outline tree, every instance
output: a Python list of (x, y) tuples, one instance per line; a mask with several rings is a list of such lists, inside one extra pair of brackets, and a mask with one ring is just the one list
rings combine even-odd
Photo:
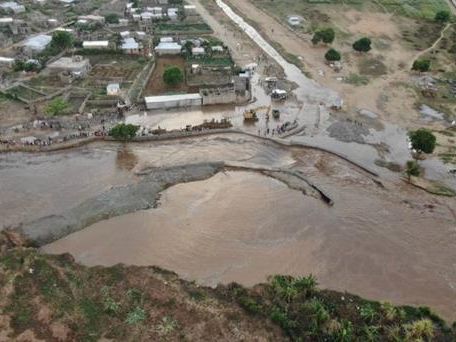
[(409, 137), (413, 148), (414, 149), (420, 152), (428, 153), (428, 154), (433, 152), (435, 148), (436, 144), (436, 138), (434, 134), (430, 131), (426, 129), (419, 129), (409, 133)]
[(164, 73), (163, 75), (163, 79), (166, 84), (171, 86), (175, 86), (182, 82), (183, 80), (183, 74), (180, 68), (176, 66), (172, 66), (168, 68), (167, 68)]
[(371, 40), (368, 38), (364, 37), (356, 41), (353, 45), (353, 49), (359, 52), (367, 52), (371, 50)]
[(111, 24), (118, 24), (119, 22), (119, 15), (114, 13), (111, 13), (104, 16), (105, 20), (106, 23)]
[(69, 32), (63, 31), (58, 31), (54, 32), (52, 37), (51, 44), (53, 47), (64, 50), (69, 48), (72, 47), (73, 41), (73, 37)]
[(109, 131), (109, 135), (118, 140), (131, 140), (136, 134), (140, 126), (129, 124), (122, 123), (115, 126)]
[(438, 11), (435, 16), (435, 21), (437, 22), (444, 23), (448, 21), (449, 21), (450, 17), (450, 12), (446, 10), (440, 10), (442, 11)]
[(335, 33), (333, 29), (332, 28), (328, 28), (326, 29), (322, 29), (315, 32), (311, 42), (315, 45), (322, 41), (326, 44), (329, 44), (333, 42), (335, 38)]
[(69, 108), (69, 104), (64, 99), (60, 98), (56, 98), (48, 104), (45, 110), (46, 114), (50, 116), (54, 116), (64, 114), (67, 109)]
[(412, 175), (413, 176), (418, 177), (420, 174), (420, 169), (418, 163), (414, 160), (410, 160), (406, 162), (406, 167), (405, 172), (407, 176), (409, 181), (410, 181)]
[(333, 61), (339, 61), (341, 60), (341, 56), (339, 52), (337, 50), (333, 49), (329, 49), (326, 53), (325, 55), (325, 59), (328, 61), (332, 62)]
[(415, 70), (421, 72), (425, 72), (429, 71), (431, 65), (431, 61), (427, 59), (418, 59), (414, 61), (412, 68), (412, 70)]

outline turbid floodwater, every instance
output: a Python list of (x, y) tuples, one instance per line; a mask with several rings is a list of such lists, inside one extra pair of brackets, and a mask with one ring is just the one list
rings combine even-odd
[(387, 300), (400, 304), (428, 305), (451, 321), (455, 319), (456, 305), (456, 241), (455, 200), (435, 197), (401, 183), (385, 181), (385, 188), (378, 186), (369, 176), (347, 163), (333, 156), (313, 150), (281, 147), (272, 143), (236, 134), (224, 135), (156, 143), (130, 144), (95, 144), (69, 151), (35, 155), (18, 153), (0, 156), (0, 211), (2, 227), (13, 226), (67, 210), (113, 187), (139, 183), (143, 177), (142, 170), (154, 173), (157, 168), (195, 163), (223, 161), (230, 163), (298, 171), (329, 194), (334, 201), (334, 206), (330, 207), (320, 200), (291, 189), (284, 183), (259, 173), (228, 169), (204, 180), (175, 185), (162, 192), (158, 208), (139, 211), (101, 221), (43, 247), (43, 251), (54, 253), (71, 252), (79, 262), (90, 265), (111, 265), (119, 262), (138, 265), (156, 265), (173, 270), (185, 278), (209, 285), (234, 281), (249, 285), (266, 280), (267, 275), (279, 273), (298, 275), (315, 274), (323, 287), (353, 292), (376, 300)]

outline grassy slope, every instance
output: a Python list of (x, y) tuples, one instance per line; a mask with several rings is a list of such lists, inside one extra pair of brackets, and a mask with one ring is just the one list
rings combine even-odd
[(252, 289), (247, 289), (235, 284), (208, 289), (180, 279), (175, 274), (152, 267), (128, 267), (122, 266), (89, 268), (76, 264), (69, 255), (59, 256), (43, 255), (33, 248), (15, 247), (2, 235), (0, 239), (0, 341), (7, 333), (9, 338), (32, 336), (46, 340), (55, 340), (59, 337), (64, 340), (91, 341), (103, 337), (121, 341), (132, 340), (253, 340), (257, 338), (274, 341), (293, 340), (314, 341), (318, 340), (349, 341), (388, 340), (409, 341), (426, 336), (436, 341), (454, 341), (456, 337), (442, 320), (425, 308), (399, 307), (365, 300), (350, 294), (317, 289), (313, 277), (297, 278), (274, 276), (269, 283), (258, 285)]

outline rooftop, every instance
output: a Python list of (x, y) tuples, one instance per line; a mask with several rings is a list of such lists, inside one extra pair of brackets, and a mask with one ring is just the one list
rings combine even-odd
[(201, 95), (197, 93), (193, 93), (195, 94), (183, 94), (171, 95), (157, 96), (153, 96), (145, 97), (146, 104), (147, 103), (158, 103), (171, 101), (188, 100), (199, 100), (201, 99)]

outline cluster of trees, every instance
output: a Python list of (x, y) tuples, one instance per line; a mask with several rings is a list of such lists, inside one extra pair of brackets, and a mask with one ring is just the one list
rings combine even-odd
[[(314, 32), (312, 39), (312, 44), (316, 45), (322, 42), (326, 44), (331, 44), (335, 39), (335, 31), (331, 28), (324, 28), (326, 29), (321, 29)], [(353, 50), (360, 52), (367, 52), (371, 50), (371, 45), (372, 43), (370, 39), (366, 37), (364, 37), (353, 43)], [(341, 53), (335, 49), (331, 48), (326, 52), (325, 57), (326, 60), (332, 62), (341, 60)]]
[(16, 60), (14, 64), (13, 69), (15, 71), (38, 72), (42, 68), (41, 63), (35, 60), (23, 61), (25, 60)]
[(182, 70), (179, 67), (175, 66), (171, 66), (166, 69), (163, 75), (163, 79), (166, 84), (170, 86), (175, 86), (183, 82), (184, 78)]
[(120, 123), (115, 126), (109, 131), (109, 135), (113, 137), (114, 139), (126, 141), (131, 139), (136, 136), (137, 131), (139, 130), (139, 126), (131, 124)]

